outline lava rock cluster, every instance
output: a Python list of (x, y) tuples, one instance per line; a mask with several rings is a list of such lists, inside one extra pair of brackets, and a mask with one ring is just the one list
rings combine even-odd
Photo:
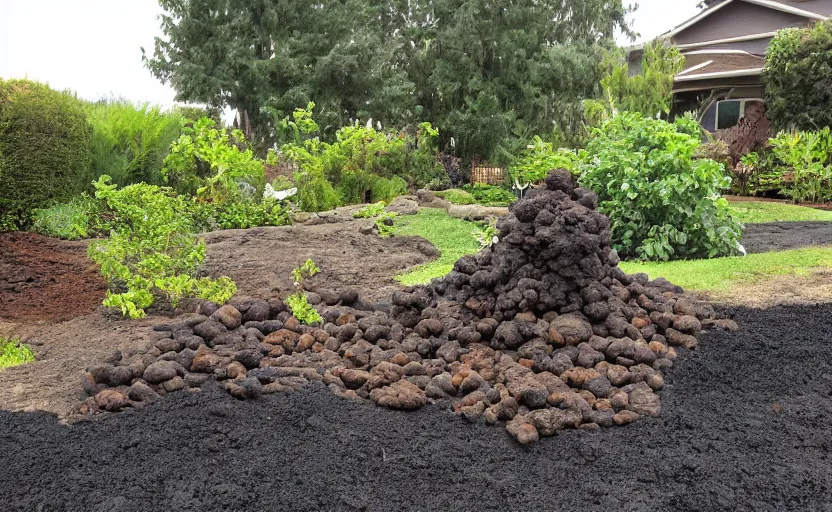
[(226, 305), (202, 304), (199, 315), (174, 323), (155, 327), (150, 348), (142, 355), (90, 368), (83, 383), (89, 395), (81, 412), (112, 411), (153, 402), (165, 393), (197, 388), (208, 379), (220, 380), (234, 397), (251, 398), (320, 381), (336, 393), (353, 399), (368, 399), (388, 408), (413, 409), (432, 403), (447, 407), (469, 420), (503, 424), (523, 445), (568, 428), (594, 429), (631, 423), (644, 416), (657, 416), (661, 410), (659, 394), (679, 349), (696, 349), (696, 335), (704, 328), (737, 329), (734, 321), (716, 318), (713, 307), (683, 298), (681, 289), (662, 279), (650, 281), (645, 274), (628, 275), (618, 268), (618, 256), (611, 247), (609, 220), (597, 211), (597, 195), (575, 186), (570, 172), (560, 169), (549, 174), (543, 188), (535, 189), (511, 207), (511, 213), (499, 221), (500, 242), (475, 255), (461, 258), (445, 278), (395, 293), (389, 303), (365, 304), (354, 290), (318, 290), (308, 295), (325, 320), (322, 326), (301, 325), (280, 299), (233, 301)]

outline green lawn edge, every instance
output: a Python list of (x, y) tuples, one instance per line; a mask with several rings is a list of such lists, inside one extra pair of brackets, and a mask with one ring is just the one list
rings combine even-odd
[(455, 262), (463, 256), (479, 252), (479, 244), (472, 233), (477, 225), (471, 222), (449, 216), (444, 209), (434, 208), (421, 208), (416, 215), (397, 217), (395, 223), (397, 236), (402, 235), (411, 235), (423, 237), (440, 250), (441, 254), (438, 259), (420, 266), (405, 273), (395, 276), (396, 280), (407, 286), (429, 283), (433, 278), (442, 277), (451, 271)]

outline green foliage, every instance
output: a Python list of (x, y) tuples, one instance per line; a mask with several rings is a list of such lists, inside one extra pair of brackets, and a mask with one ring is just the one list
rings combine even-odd
[(309, 130), (316, 130), (318, 126), (311, 118), (310, 110), (300, 110), (295, 112), (293, 121), (284, 120), (293, 138), (302, 142), (287, 143), (282, 148), (282, 155), (290, 161), (297, 163), (300, 170), (295, 176), (299, 191), (299, 202), (301, 209), (308, 211), (319, 211), (346, 204), (356, 204), (371, 201), (389, 201), (407, 191), (409, 184), (405, 177), (418, 187), (430, 181), (444, 176), (444, 169), (435, 156), (435, 139), (438, 134), (427, 122), (421, 124), (415, 138), (404, 132), (385, 132), (356, 123), (339, 129), (332, 144), (323, 142)]
[(132, 318), (140, 318), (158, 295), (168, 299), (175, 307), (180, 298), (197, 297), (223, 303), (236, 294), (236, 285), (225, 276), (215, 280), (207, 278), (196, 279), (196, 273), (205, 256), (205, 244), (192, 235), (194, 229), (188, 210), (187, 200), (168, 189), (141, 183), (119, 189), (111, 184), (108, 176), (103, 176), (94, 184), (97, 198), (104, 201), (111, 212), (113, 229), (108, 239), (91, 243), (89, 251), (89, 258), (101, 266), (102, 273), (113, 288), (127, 290), (119, 292), (109, 291), (103, 305), (119, 309)]
[(186, 127), (182, 136), (172, 144), (169, 155), (165, 158), (162, 172), (165, 182), (182, 194), (196, 195), (200, 198), (215, 201), (223, 201), (244, 196), (261, 197), (265, 184), (264, 162), (256, 158), (246, 142), (241, 131), (235, 129), (229, 134), (226, 130), (216, 128), (214, 120), (203, 118), (194, 123), (192, 127)]
[(83, 103), (70, 93), (55, 91), (43, 84), (26, 80), (0, 80), (0, 213), (0, 229), (25, 225), (32, 210), (68, 200), (86, 187), (84, 176), (90, 164), (90, 134)]
[(511, 180), (523, 184), (536, 183), (542, 181), (550, 171), (563, 168), (575, 172), (578, 161), (577, 153), (564, 148), (554, 149), (553, 144), (545, 141), (536, 135), (532, 142), (523, 150), (518, 158), (513, 161), (509, 168), (509, 175)]
[(474, 204), (477, 202), (473, 194), (462, 189), (448, 189), (450, 190), (436, 192), (436, 195), (455, 205), (469, 205)]
[(321, 271), (312, 260), (308, 258), (304, 264), (292, 270), (292, 274), (293, 284), (297, 291), (286, 298), (286, 302), (289, 306), (294, 316), (303, 324), (314, 324), (323, 323), (323, 320), (319, 313), (309, 304), (303, 290), (303, 281), (317, 274)]
[(784, 163), (792, 174), (792, 178), (790, 187), (782, 191), (796, 202), (807, 201), (814, 202), (832, 200), (832, 151), (832, 132), (828, 126), (819, 131), (789, 133), (784, 131), (770, 141), (775, 156)]
[(377, 217), (375, 223), (380, 237), (387, 237), (392, 235), (395, 231), (394, 219), (398, 216), (398, 212), (384, 212)]
[(572, 144), (578, 138), (583, 119), (582, 100), (597, 96), (601, 50), (612, 44), (617, 31), (633, 36), (626, 23), (627, 9), (621, 0), (566, 0), (562, 2), (541, 2), (530, 0), (388, 0), (381, 2), (350, 0), (320, 4), (305, 2), (254, 2), (243, 0), (160, 0), (163, 37), (156, 39), (154, 54), (146, 56), (146, 63), (156, 77), (174, 87), (180, 100), (232, 107), (250, 121), (252, 138), (260, 149), (292, 139), (276, 128), (276, 113), (290, 113), (314, 100), (318, 107), (322, 138), (331, 142), (335, 131), (353, 119), (377, 119), (389, 126), (415, 125), (419, 119), (428, 119), (442, 131), (438, 146), (445, 148), (453, 137), (460, 157), (483, 156), (497, 164), (537, 133), (561, 144)]
[(730, 178), (726, 177), (721, 165), (711, 160), (691, 158), (700, 141), (697, 122), (689, 117), (678, 118), (674, 125), (661, 120), (650, 119), (636, 113), (624, 113), (618, 115), (597, 129), (582, 155), (580, 184), (597, 192), (600, 200), (599, 210), (610, 217), (613, 245), (621, 256), (650, 260), (664, 260), (680, 258), (712, 257), (731, 254), (738, 249), (742, 229), (731, 216), (727, 201), (719, 194), (730, 186)]
[(51, 207), (33, 211), (33, 219), (32, 230), (38, 233), (68, 240), (73, 240), (81, 238), (86, 238), (89, 234), (92, 220), (91, 215), (96, 209), (95, 202), (85, 194), (72, 199), (70, 202), (57, 204)]
[(383, 214), (387, 204), (383, 201), (381, 201), (376, 203), (367, 205), (363, 207), (354, 213), (352, 217), (359, 218), (371, 218), (376, 217)]
[(323, 174), (320, 170), (314, 170), (312, 171), (300, 171), (295, 173), (294, 178), (298, 188), (298, 192), (296, 197), (298, 206), (302, 211), (315, 212), (329, 210), (337, 207), (341, 205), (341, 199), (332, 184)]
[(179, 137), (185, 121), (179, 114), (163, 112), (160, 107), (146, 104), (135, 104), (122, 100), (90, 104), (87, 116), (92, 129), (92, 162), (85, 182), (90, 183), (102, 175), (109, 175), (115, 184), (122, 186), (140, 182), (162, 185), (162, 169), (171, 144)]
[(619, 53), (607, 53), (602, 61), (603, 76), (601, 83), (603, 98), (599, 100), (589, 100), (586, 105), (589, 121), (604, 121), (620, 112), (635, 112), (654, 119), (658, 114), (669, 115), (672, 104), (674, 77), (684, 69), (684, 57), (678, 48), (666, 45), (663, 41), (656, 40), (644, 46), (641, 73), (630, 76), (628, 64)]
[(196, 232), (205, 232), (220, 229), (244, 229), (262, 226), (283, 226), (291, 223), (290, 209), (285, 203), (274, 199), (265, 199), (260, 202), (242, 199), (234, 201), (212, 202), (192, 202), (189, 208)]
[(766, 63), (762, 75), (767, 107), (767, 115), (776, 130), (791, 129), (814, 130), (832, 125), (832, 41), (832, 21), (820, 21), (807, 28), (789, 28), (779, 31), (769, 45), (766, 54)]
[(472, 195), (477, 203), (487, 206), (507, 206), (516, 200), (514, 193), (504, 187), (489, 185), (480, 183), (463, 186), (463, 189)]
[(16, 339), (9, 339), (0, 337), (0, 369), (6, 368), (23, 364), (34, 361), (34, 355), (29, 347), (25, 345)]

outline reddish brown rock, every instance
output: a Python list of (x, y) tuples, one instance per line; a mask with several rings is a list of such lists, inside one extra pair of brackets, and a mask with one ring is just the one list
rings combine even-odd
[(129, 399), (127, 395), (115, 389), (105, 389), (95, 395), (95, 405), (101, 409), (112, 412), (118, 411), (129, 404)]
[(427, 403), (427, 397), (424, 392), (417, 386), (406, 380), (400, 380), (390, 385), (375, 389), (370, 392), (370, 398), (379, 405), (396, 409), (410, 410), (419, 408), (423, 406)]
[(623, 410), (613, 415), (613, 420), (615, 424), (621, 426), (629, 424), (639, 419), (640, 416), (636, 413), (632, 411), (628, 410)]

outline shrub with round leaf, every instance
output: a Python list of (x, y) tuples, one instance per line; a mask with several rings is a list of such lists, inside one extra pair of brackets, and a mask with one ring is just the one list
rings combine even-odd
[(595, 130), (585, 150), (581, 152), (579, 184), (599, 194), (599, 211), (609, 216), (614, 247), (621, 256), (651, 260), (709, 257), (733, 254), (740, 248), (741, 227), (731, 216), (727, 201), (720, 195), (731, 183), (722, 165), (712, 160), (692, 158), (695, 150), (700, 144), (699, 127), (695, 120), (687, 116), (670, 123), (633, 113), (621, 113)]

